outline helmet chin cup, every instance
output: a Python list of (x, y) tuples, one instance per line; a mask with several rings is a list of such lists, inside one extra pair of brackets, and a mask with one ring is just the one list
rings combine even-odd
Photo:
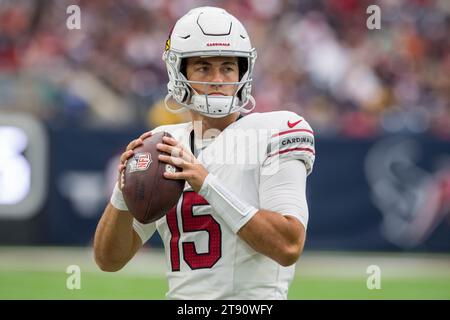
[(235, 96), (216, 96), (204, 95), (194, 94), (191, 99), (192, 105), (192, 109), (205, 115), (211, 117), (223, 117), (233, 112), (233, 110), (238, 108), (239, 102), (239, 98)]
[[(220, 118), (236, 112), (249, 113), (255, 108), (256, 104), (255, 100), (251, 94), (248, 98), (248, 102), (244, 105), (242, 105), (241, 101), (236, 95), (232, 96), (217, 96), (199, 95), (197, 94), (192, 96), (191, 104), (187, 106), (188, 108), (198, 112), (207, 117), (214, 118)], [(249, 104), (250, 108), (246, 108)]]

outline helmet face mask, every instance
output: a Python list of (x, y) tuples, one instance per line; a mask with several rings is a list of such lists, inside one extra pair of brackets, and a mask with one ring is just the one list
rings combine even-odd
[[(165, 61), (169, 79), (168, 86), (168, 93), (165, 99), (166, 108), (173, 112), (180, 112), (187, 108), (198, 112), (206, 116), (218, 118), (238, 111), (249, 112), (255, 107), (255, 101), (251, 94), (253, 68), (256, 58), (256, 50), (252, 48), (247, 34), (241, 23), (234, 17), (222, 9), (210, 7), (203, 7), (192, 10), (177, 22), (166, 44), (166, 50), (163, 55), (163, 60)], [(182, 62), (189, 57), (218, 57), (216, 56), (231, 57), (237, 57), (239, 62), (240, 79), (236, 82), (204, 82), (188, 80), (182, 69)], [(227, 96), (207, 95), (207, 86), (234, 86), (233, 95)], [(181, 108), (176, 110), (169, 108), (167, 102), (171, 99), (175, 100)], [(192, 85), (204, 85), (203, 94), (198, 94)], [(251, 109), (246, 109), (247, 105), (251, 105)]]

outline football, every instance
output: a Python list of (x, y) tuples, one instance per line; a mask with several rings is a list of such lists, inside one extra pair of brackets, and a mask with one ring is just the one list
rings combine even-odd
[(158, 159), (158, 155), (163, 153), (156, 148), (157, 143), (163, 143), (162, 138), (166, 136), (172, 137), (168, 132), (160, 132), (152, 135), (144, 140), (142, 145), (134, 149), (134, 155), (128, 159), (125, 170), (123, 174), (123, 182), (122, 191), (126, 205), (135, 218), (140, 222), (146, 224), (156, 221), (162, 217), (176, 204), (184, 189), (185, 180), (174, 180), (165, 178), (162, 174), (166, 171), (176, 172), (182, 169), (163, 162)]

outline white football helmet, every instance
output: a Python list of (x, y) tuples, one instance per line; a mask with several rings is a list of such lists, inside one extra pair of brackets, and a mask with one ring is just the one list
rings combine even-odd
[[(255, 101), (251, 94), (253, 68), (256, 58), (256, 50), (252, 47), (248, 34), (240, 21), (223, 9), (214, 7), (200, 7), (191, 10), (184, 16), (177, 21), (167, 41), (163, 59), (166, 64), (169, 79), (168, 86), (168, 93), (165, 99), (165, 107), (173, 112), (177, 113), (189, 108), (209, 117), (219, 118), (238, 111), (249, 113), (255, 106)], [(220, 56), (229, 56), (238, 57), (240, 78), (238, 82), (224, 82), (220, 83), (191, 81), (187, 79), (182, 69), (182, 62), (186, 57), (203, 57)], [(206, 85), (233, 85), (236, 89), (234, 96), (222, 96), (203, 94), (199, 94), (191, 87), (193, 83)], [(166, 103), (172, 98), (182, 107), (176, 110), (169, 107)]]

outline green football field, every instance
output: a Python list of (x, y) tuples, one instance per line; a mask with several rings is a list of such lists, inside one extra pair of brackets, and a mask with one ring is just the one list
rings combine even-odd
[[(164, 274), (165, 270), (163, 253), (159, 252), (155, 253), (143, 252), (120, 272), (108, 273), (98, 271), (92, 259), (90, 250), (71, 248), (10, 248), (0, 248), (0, 299), (165, 299), (167, 284)], [(306, 252), (297, 265), (296, 277), (289, 290), (289, 299), (450, 299), (450, 256), (442, 255), (418, 255), (331, 253), (312, 253)], [(367, 289), (367, 279), (372, 275), (367, 272), (368, 265), (377, 265), (380, 270), (380, 289)], [(80, 289), (68, 289), (66, 284), (72, 274), (67, 272), (68, 265), (76, 265), (80, 267)]]

